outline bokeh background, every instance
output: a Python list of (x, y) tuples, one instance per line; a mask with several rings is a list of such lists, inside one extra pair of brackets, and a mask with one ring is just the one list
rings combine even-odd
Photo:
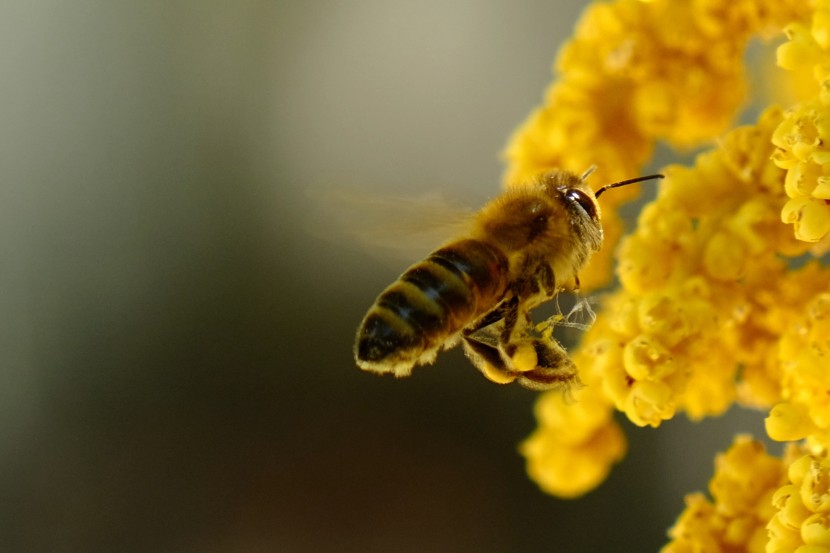
[(681, 417), (656, 430), (627, 427), (631, 452), (601, 488), (576, 502), (547, 497), (527, 478), (515, 445), (533, 429), (533, 392), (487, 383), (455, 350), (403, 382), (364, 374), (353, 366), (351, 349), (355, 328), (376, 294), (408, 264), (380, 257), (329, 216), (318, 191), (346, 190), (405, 197), (435, 190), (474, 207), (496, 193), (502, 167), (497, 156), (512, 131), (542, 98), (557, 47), (569, 34), (585, 2), (472, 0), (234, 1), (203, 0), (116, 2), (88, 0), (27, 2), (9, 0), (0, 9), (0, 551), (88, 552), (653, 551), (660, 546), (688, 491), (705, 489), (715, 451), (725, 448), (736, 431), (761, 430), (760, 415), (747, 412), (693, 426)]

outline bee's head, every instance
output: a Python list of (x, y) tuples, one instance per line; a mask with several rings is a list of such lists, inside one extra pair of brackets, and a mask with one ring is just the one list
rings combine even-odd
[(665, 177), (661, 174), (657, 174), (634, 178), (602, 186), (595, 194), (585, 181), (589, 175), (595, 171), (594, 165), (580, 176), (564, 171), (557, 171), (545, 174), (541, 180), (551, 193), (560, 198), (567, 210), (573, 227), (579, 238), (585, 240), (597, 251), (602, 243), (601, 211), (598, 201), (599, 196), (607, 190), (647, 180)]
[(549, 196), (564, 209), (571, 231), (579, 241), (586, 244), (591, 250), (598, 250), (602, 242), (601, 211), (595, 195), (589, 186), (585, 182), (585, 178), (594, 170), (592, 169), (581, 176), (565, 171), (555, 171), (542, 175), (541, 182)]

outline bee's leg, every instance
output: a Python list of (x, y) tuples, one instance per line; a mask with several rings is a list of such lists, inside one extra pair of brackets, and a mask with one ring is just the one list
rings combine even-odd
[(550, 298), (555, 297), (557, 291), (554, 273), (548, 264), (537, 265), (532, 277), (515, 284), (507, 298), (461, 333), (465, 353), (474, 365), (491, 381), (499, 383), (518, 381), (525, 387), (536, 390), (561, 389), (567, 390), (579, 382), (576, 368), (564, 349), (552, 336), (552, 332), (540, 333), (534, 329), (529, 311), (539, 302), (540, 294)]
[(552, 267), (546, 263), (540, 265), (537, 277), (541, 291), (542, 289), (548, 299), (554, 297), (557, 292), (556, 281)]
[[(514, 359), (522, 346), (526, 346), (533, 333), (533, 327), (530, 315), (530, 310), (525, 303), (517, 296), (513, 296), (511, 302), (506, 306), (503, 315), (505, 320), (498, 339), (500, 349), (507, 363)], [(533, 367), (517, 368), (518, 371), (527, 370)]]
[(504, 300), (495, 308), (482, 317), (472, 325), (462, 331), (462, 338), (487, 345), (494, 348), (499, 347), (501, 343), (512, 343), (514, 334), (525, 335), (530, 322), (529, 318), (521, 319), (519, 315), (519, 298), (513, 295)]
[(519, 310), (519, 298), (516, 296), (512, 296), (509, 303), (505, 304), (505, 308), (503, 311), (504, 326), (501, 333), (501, 342), (510, 342), (512, 337), (517, 329), (517, 325), (520, 321)]
[(505, 323), (501, 338), (502, 344), (512, 344), (522, 339), (532, 333), (532, 323), (529, 312), (538, 305), (555, 297), (558, 290), (555, 275), (549, 263), (534, 257), (528, 257), (523, 260), (523, 272), (526, 276), (513, 284), (511, 297), (512, 303), (505, 305), (504, 314)]
[(535, 298), (534, 304), (540, 303), (554, 297), (559, 290), (559, 283), (557, 283), (552, 266), (543, 258), (535, 256), (523, 259), (521, 273), (526, 276), (514, 283), (512, 288), (514, 295), (526, 299)]
[(515, 372), (510, 370), (505, 363), (499, 344), (505, 331), (504, 326), (509, 323), (511, 327), (515, 324), (518, 299), (511, 295), (469, 327), (462, 331), (462, 343), (466, 355), (476, 367), (483, 373), (485, 377), (494, 382), (504, 384), (512, 382), (517, 378)]
[(570, 358), (564, 348), (552, 336), (543, 336), (530, 340), (538, 361), (536, 367), (530, 370), (522, 371), (518, 376), (517, 380), (524, 387), (535, 390), (561, 389), (567, 394), (575, 387), (580, 385), (577, 367)]
[(512, 382), (518, 378), (516, 374), (508, 370), (504, 363), (498, 348), (483, 342), (479, 341), (472, 337), (464, 336), (462, 338), (464, 351), (466, 355), (470, 360), (482, 373), (487, 378), (493, 382), (501, 384), (506, 384)]
[(552, 335), (552, 328), (540, 333), (534, 330), (529, 314), (529, 309), (521, 307), (517, 304), (516, 308), (505, 315), (505, 326), (499, 337), (497, 348), (507, 372), (516, 376), (517, 381), (525, 387), (536, 390), (544, 390), (560, 388), (566, 390), (579, 383), (577, 369), (565, 350)]
[[(478, 369), (491, 381), (502, 384), (518, 381), (523, 387), (538, 391), (552, 390), (556, 389), (561, 390), (567, 394), (575, 387), (580, 385), (577, 369), (563, 348), (555, 340), (549, 341), (542, 338), (530, 338), (516, 344), (493, 346), (465, 336), (463, 340), (465, 354)], [(513, 351), (512, 358), (507, 355), (508, 349)]]
[(470, 326), (464, 329), (462, 333), (465, 337), (474, 335), (483, 329), (496, 323), (505, 318), (505, 312), (516, 308), (511, 306), (511, 304), (516, 302), (516, 298), (512, 297), (502, 301), (494, 308), (483, 316)]

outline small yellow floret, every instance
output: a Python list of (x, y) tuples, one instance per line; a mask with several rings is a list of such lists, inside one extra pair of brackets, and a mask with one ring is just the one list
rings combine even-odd
[(806, 544), (811, 545), (830, 546), (830, 527), (827, 513), (817, 513), (812, 515), (803, 522), (801, 528), (801, 534), (802, 538)]
[(738, 436), (728, 451), (717, 457), (715, 473), (709, 486), (714, 502), (710, 502), (701, 494), (694, 494), (686, 497), (686, 508), (668, 534), (673, 539), (660, 553), (687, 551), (762, 551), (767, 541), (767, 532), (778, 545), (798, 545), (800, 541), (796, 530), (781, 521), (779, 515), (773, 516), (773, 504), (785, 504), (788, 498), (777, 490), (781, 484), (785, 474), (783, 462), (766, 453), (762, 444), (745, 436)]
[(824, 548), (830, 548), (830, 496), (828, 492), (828, 482), (830, 482), (830, 467), (825, 452), (819, 456), (813, 455), (803, 455), (791, 462), (788, 472), (789, 483), (781, 486), (774, 494), (772, 504), (776, 511), (767, 525), (771, 536), (766, 551), (820, 551)]
[(771, 410), (769, 415), (765, 420), (767, 434), (773, 439), (779, 441), (796, 441), (804, 438), (812, 432), (814, 428), (807, 411), (804, 407), (785, 402), (777, 405)]
[(634, 382), (628, 395), (624, 410), (629, 419), (636, 425), (657, 427), (663, 421), (672, 418), (676, 410), (676, 406), (672, 399), (671, 389), (667, 384), (655, 381), (642, 380)]
[(527, 469), (530, 476), (546, 492), (562, 497), (578, 497), (591, 490), (606, 478), (611, 466), (624, 456), (626, 445), (625, 439), (618, 425), (611, 420), (588, 435), (580, 442), (567, 443), (560, 440), (554, 431), (541, 427), (521, 444), (520, 451), (527, 460)]
[(793, 484), (789, 484), (778, 489), (773, 496), (772, 503), (773, 507), (778, 510), (778, 521), (788, 528), (794, 531), (798, 531), (803, 523), (812, 513), (806, 508), (801, 500), (800, 495), (799, 488)]
[(630, 377), (637, 380), (650, 379), (661, 379), (674, 372), (675, 368), (670, 352), (657, 340), (653, 337), (645, 334), (641, 334), (626, 345), (623, 352), (623, 361), (626, 371)]
[[(758, 33), (770, 35), (787, 26), (789, 41), (777, 50), (782, 67), (813, 73), (816, 96), (788, 109), (766, 108), (755, 124), (736, 129), (721, 137), (716, 148), (698, 155), (693, 167), (667, 167), (655, 200), (643, 208), (635, 231), (621, 242), (615, 265), (610, 257), (622, 228), (615, 207), (635, 193), (634, 186), (602, 197), (606, 245), (580, 278), (585, 290), (607, 281), (613, 264), (623, 287), (605, 300), (605, 307), (573, 356), (586, 387), (575, 402), (585, 401), (596, 413), (542, 396), (536, 409), (539, 428), (522, 446), (530, 475), (548, 492), (571, 497), (584, 493), (600, 481), (625, 449), (622, 435), (610, 415), (615, 407), (638, 426), (657, 426), (682, 410), (692, 419), (723, 413), (734, 402), (770, 409), (766, 430), (774, 439), (807, 439), (814, 452), (830, 445), (830, 392), (825, 367), (830, 366), (830, 274), (811, 265), (792, 270), (786, 258), (830, 245), (830, 0), (760, 0), (693, 0), (689, 2), (618, 0), (590, 6), (556, 61), (557, 80), (546, 93), (545, 102), (514, 135), (507, 150), (506, 185), (546, 169), (560, 168), (577, 172), (598, 163), (597, 185), (635, 176), (658, 140), (687, 147), (724, 132), (744, 99), (745, 85), (742, 63), (745, 42)], [(695, 497), (688, 502), (697, 519), (686, 517), (670, 551), (761, 551), (770, 532), (769, 551), (823, 546), (822, 517), (803, 524), (815, 511), (803, 500), (805, 478), (786, 492), (775, 493), (784, 483), (784, 463), (766, 454), (757, 442), (742, 438), (720, 459), (710, 487), (715, 505)]]
[(830, 197), (830, 186), (827, 177), (830, 172), (830, 49), (830, 9), (825, 1), (820, 1), (815, 9), (810, 27), (797, 22), (787, 27), (788, 42), (780, 46), (778, 52), (778, 62), (781, 67), (793, 71), (811, 70), (819, 87), (818, 95), (791, 108), (773, 135), (773, 142), (778, 148), (773, 158), (777, 165), (788, 170), (785, 190), (791, 199), (782, 209), (782, 221), (793, 224), (796, 238), (808, 242), (818, 242), (830, 233), (830, 210), (826, 202)]
[(827, 513), (830, 509), (830, 460), (823, 458), (812, 458), (810, 465), (809, 470), (801, 483), (801, 498), (806, 507), (811, 511), (815, 513)]

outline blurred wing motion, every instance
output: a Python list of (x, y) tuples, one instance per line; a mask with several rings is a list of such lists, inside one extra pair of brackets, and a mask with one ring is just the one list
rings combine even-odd
[(366, 248), (374, 256), (400, 270), (400, 261), (410, 262), (424, 255), (451, 237), (462, 234), (471, 226), (476, 212), (471, 208), (454, 205), (438, 192), (431, 192), (415, 197), (397, 197), (372, 194), (365, 190), (347, 189), (317, 189), (308, 192), (317, 212), (307, 230), (313, 235), (324, 240), (349, 240)]

